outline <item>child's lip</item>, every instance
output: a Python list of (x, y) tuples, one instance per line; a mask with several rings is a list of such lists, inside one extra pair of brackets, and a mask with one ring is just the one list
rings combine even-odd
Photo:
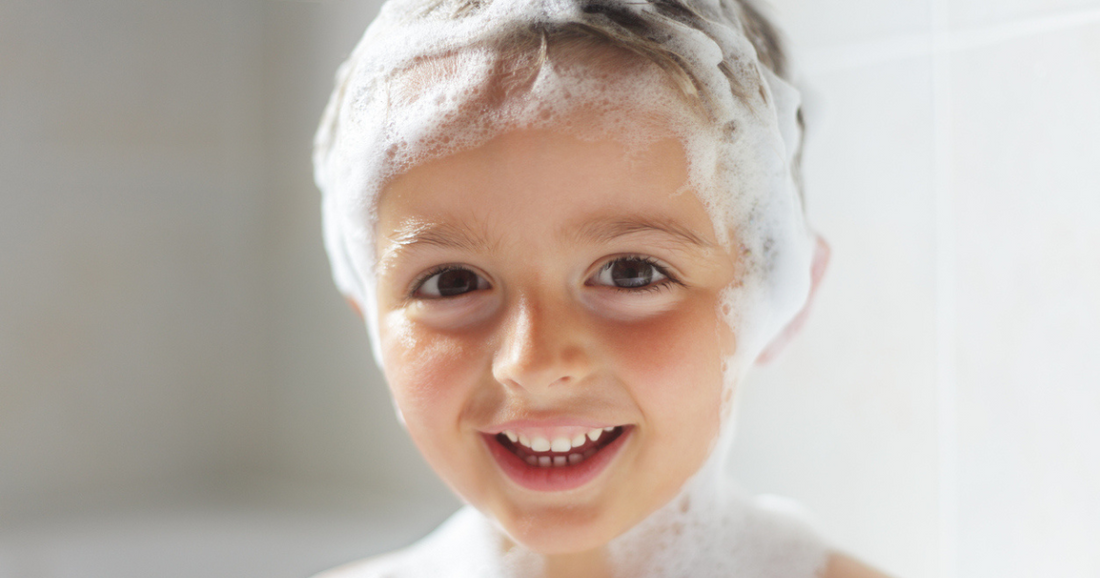
[[(504, 474), (518, 485), (527, 489), (545, 492), (555, 492), (577, 489), (590, 483), (607, 470), (631, 437), (634, 427), (626, 424), (606, 444), (595, 448), (591, 454), (585, 451), (584, 458), (578, 463), (571, 462), (552, 466), (536, 465), (522, 459), (522, 455), (527, 455), (529, 459), (535, 455), (546, 456), (547, 452), (533, 452), (530, 448), (520, 453), (510, 449), (508, 440), (502, 440), (499, 436), (483, 432), (481, 436), (488, 452)], [(565, 459), (561, 453), (553, 459)], [(514, 421), (501, 425), (515, 425)]]
[(611, 427), (630, 425), (623, 423), (617, 423), (595, 420), (562, 417), (562, 418), (514, 420), (493, 425), (480, 430), (483, 434), (496, 435), (508, 431), (514, 431), (559, 428), (566, 428), (603, 429)]

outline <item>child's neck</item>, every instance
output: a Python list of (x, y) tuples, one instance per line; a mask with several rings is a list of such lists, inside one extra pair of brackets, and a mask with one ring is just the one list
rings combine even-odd
[(601, 547), (600, 549), (578, 553), (545, 556), (544, 578), (612, 578), (612, 573), (606, 553)]
[(517, 577), (538, 578), (612, 578), (614, 574), (609, 554), (606, 547), (600, 547), (589, 551), (546, 555), (536, 553), (516, 543), (504, 534), (498, 534), (501, 559), (503, 563), (504, 575)]

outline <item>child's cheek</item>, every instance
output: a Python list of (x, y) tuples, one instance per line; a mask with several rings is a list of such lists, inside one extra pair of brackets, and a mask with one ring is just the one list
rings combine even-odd
[(394, 313), (387, 318), (381, 332), (386, 377), (393, 395), (407, 422), (414, 422), (441, 429), (457, 427), (457, 422), (463, 400), (468, 396), (469, 387), (476, 382), (477, 352), (473, 350), (478, 342), (465, 337), (429, 329), (410, 320), (399, 313)]
[(715, 428), (722, 394), (722, 354), (732, 349), (732, 333), (717, 318), (717, 307), (712, 300), (687, 300), (682, 306), (656, 317), (607, 330), (603, 338), (612, 348), (616, 372), (631, 390), (642, 410), (662, 420), (675, 422), (697, 420), (702, 416), (713, 414)]

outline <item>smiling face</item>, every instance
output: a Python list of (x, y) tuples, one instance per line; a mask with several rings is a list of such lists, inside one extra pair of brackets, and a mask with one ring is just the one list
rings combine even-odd
[(377, 269), (379, 335), (386, 377), (413, 440), (439, 475), (464, 499), (497, 520), (513, 539), (542, 554), (581, 552), (602, 546), (672, 499), (706, 459), (719, 432), (724, 391), (721, 360), (736, 347), (732, 331), (719, 316), (720, 293), (737, 277), (737, 263), (717, 241), (708, 213), (693, 193), (680, 190), (687, 178), (687, 164), (679, 140), (657, 133), (651, 144), (630, 151), (622, 142), (541, 130), (517, 130), (498, 136), (482, 146), (414, 167), (388, 185), (378, 206)]

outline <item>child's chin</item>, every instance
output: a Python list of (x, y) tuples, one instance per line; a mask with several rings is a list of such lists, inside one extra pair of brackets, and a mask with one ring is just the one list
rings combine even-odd
[(608, 517), (577, 515), (578, 511), (540, 515), (527, 516), (514, 520), (502, 521), (502, 525), (513, 541), (534, 552), (545, 555), (573, 554), (591, 551), (604, 546), (625, 529), (616, 527), (613, 519), (602, 519)]

